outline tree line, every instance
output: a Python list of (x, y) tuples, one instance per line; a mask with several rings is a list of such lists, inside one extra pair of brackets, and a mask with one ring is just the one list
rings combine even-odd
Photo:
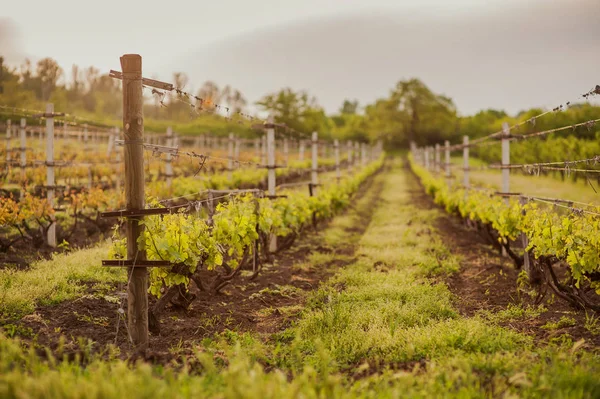
[[(419, 145), (428, 145), (448, 140), (458, 144), (464, 134), (474, 139), (500, 130), (504, 121), (513, 124), (539, 114), (544, 110), (533, 108), (511, 116), (502, 110), (488, 109), (469, 116), (460, 115), (451, 97), (435, 92), (418, 78), (399, 81), (386, 96), (368, 104), (360, 105), (357, 100), (345, 99), (336, 113), (327, 114), (316, 98), (307, 92), (284, 88), (276, 92), (267, 94), (254, 103), (256, 109), (274, 114), (276, 122), (285, 124), (298, 131), (305, 132), (318, 131), (322, 137), (368, 141), (383, 140), (389, 148), (406, 148), (412, 140)], [(117, 121), (121, 118), (122, 106), (121, 83), (92, 67), (82, 68), (74, 64), (67, 73), (53, 58), (44, 58), (34, 64), (27, 60), (15, 69), (4, 65), (0, 56), (0, 105), (41, 110), (46, 102), (54, 102), (55, 109), (101, 121)], [(217, 123), (214, 115), (198, 112), (190, 106), (190, 99), (181, 93), (171, 92), (163, 96), (149, 94), (145, 107), (145, 116), (164, 125), (170, 124), (186, 126), (185, 131), (200, 133), (199, 128), (209, 128), (223, 134), (232, 129), (224, 118)], [(209, 110), (216, 104), (227, 107), (231, 115), (248, 110), (249, 102), (241, 91), (227, 85), (220, 87), (214, 81), (206, 81), (193, 93), (204, 100), (203, 107)], [(521, 127), (521, 133), (554, 128), (600, 118), (600, 108), (586, 103), (572, 104), (568, 109)], [(175, 72), (171, 81), (175, 86), (187, 90), (189, 78), (184, 72)], [(594, 139), (599, 129), (594, 128), (576, 132), (579, 138)], [(238, 126), (233, 130), (252, 135), (248, 124), (242, 128)], [(208, 119), (212, 120), (211, 124), (203, 123)], [(563, 136), (575, 133), (566, 131)]]

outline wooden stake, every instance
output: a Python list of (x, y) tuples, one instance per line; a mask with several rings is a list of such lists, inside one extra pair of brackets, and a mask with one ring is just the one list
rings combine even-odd
[(312, 136), (312, 155), (311, 178), (311, 184), (314, 186), (318, 185), (318, 133), (313, 131)]
[(22, 118), (20, 122), (20, 159), (21, 179), (21, 183), (20, 198), (23, 199), (25, 195), (26, 173), (26, 119)]
[(241, 149), (241, 145), (242, 143), (240, 138), (236, 136), (235, 138), (234, 147), (234, 169), (240, 168), (239, 167), (240, 153)]
[(430, 170), (430, 152), (428, 147), (425, 147), (424, 150), (424, 157), (425, 167), (429, 172)]
[(260, 144), (261, 140), (259, 138), (255, 138), (254, 140), (255, 156), (256, 162), (259, 162), (261, 153), (260, 150)]
[(109, 134), (108, 138), (107, 153), (107, 158), (110, 158), (111, 155), (113, 150), (114, 144), (114, 139), (115, 139), (113, 131), (112, 130)]
[[(528, 239), (526, 233), (521, 233), (521, 239), (524, 252), (524, 269), (529, 276), (530, 282), (534, 280), (533, 277), (533, 273), (529, 256), (527, 249), (528, 245)], [(520, 196), (520, 204), (523, 206), (527, 204), (528, 200), (526, 197)], [(525, 210), (523, 210), (521, 214), (525, 215)]]
[[(268, 166), (268, 189), (269, 195), (274, 196), (275, 194), (276, 179), (275, 172), (275, 131), (273, 127), (267, 128), (266, 142), (267, 140)], [(270, 117), (268, 123), (273, 125), (273, 119), (274, 118)]]
[(451, 176), (451, 172), (450, 153), (450, 144), (449, 140), (445, 140), (444, 148), (445, 150), (445, 175), (449, 182), (449, 180)]
[[(268, 192), (270, 196), (276, 196), (276, 172), (275, 165), (276, 167), (275, 148), (275, 130), (273, 126), (274, 120), (273, 116), (269, 116), (268, 120), (268, 124), (272, 126), (267, 129), (266, 139), (267, 143), (268, 171)], [(269, 247), (270, 252), (275, 252), (277, 249), (277, 236), (272, 234)]]
[[(136, 54), (127, 54), (120, 58), (123, 75), (123, 116), (125, 168), (125, 193), (127, 210), (139, 210), (145, 207), (144, 195), (143, 142), (144, 131), (143, 122), (142, 65), (142, 57)], [(128, 330), (134, 346), (137, 351), (145, 351), (148, 347), (148, 273), (146, 268), (134, 267), (128, 269), (129, 280), (128, 285)], [(127, 239), (127, 258), (139, 261), (146, 260), (146, 253), (144, 248), (138, 245), (138, 239), (143, 232), (144, 226), (140, 224), (138, 219), (129, 218), (126, 225)]]
[(347, 161), (348, 169), (351, 170), (352, 170), (353, 158), (353, 145), (352, 141), (348, 141), (347, 146)]
[(463, 167), (464, 179), (463, 183), (466, 189), (470, 189), (470, 182), (469, 175), (470, 171), (469, 162), (469, 136), (465, 135), (463, 137)]
[(267, 163), (267, 137), (265, 133), (262, 137), (261, 154), (261, 165), (266, 165)]
[(366, 145), (365, 143), (361, 143), (360, 145), (361, 151), (361, 165), (364, 167), (367, 163)]
[[(506, 166), (510, 164), (510, 129), (508, 123), (504, 122), (503, 125), (503, 133), (501, 142), (502, 154), (502, 166)], [(502, 169), (502, 193), (510, 193), (510, 170), (507, 166)], [(505, 258), (508, 256), (507, 252), (503, 246), (502, 250), (502, 254)], [(510, 199), (507, 196), (504, 201), (508, 204)]]
[(340, 167), (340, 160), (339, 147), (339, 143), (338, 139), (334, 139), (334, 152), (335, 162), (336, 178), (339, 180), (341, 178)]
[[(47, 172), (47, 177), (46, 181), (47, 187), (47, 200), (51, 208), (54, 208), (55, 187), (55, 178), (53, 162), (54, 162), (54, 117), (48, 117), (46, 120), (46, 150)], [(48, 229), (47, 238), (48, 245), (53, 248), (57, 246), (56, 239), (56, 224), (53, 216), (52, 222)], [(46, 107), (46, 114), (52, 115), (54, 112), (54, 106), (50, 102)]]
[(440, 146), (437, 142), (435, 145), (435, 158), (434, 171), (437, 175), (440, 171), (441, 157), (440, 150)]
[(88, 148), (89, 135), (88, 132), (88, 125), (86, 124), (84, 124), (84, 136), (83, 138), (86, 149)]
[(6, 140), (6, 154), (7, 168), (9, 168), (9, 163), (11, 159), (10, 149), (11, 131), (12, 128), (10, 119), (7, 120)]
[[(167, 152), (166, 157), (165, 171), (167, 186), (170, 191), (172, 184), (173, 173), (172, 162), (172, 155)], [(166, 136), (166, 146), (173, 147), (173, 133), (171, 127), (167, 127)]]
[(229, 181), (231, 182), (233, 178), (232, 175), (233, 168), (234, 148), (234, 135), (233, 133), (229, 133), (228, 142), (228, 171)]

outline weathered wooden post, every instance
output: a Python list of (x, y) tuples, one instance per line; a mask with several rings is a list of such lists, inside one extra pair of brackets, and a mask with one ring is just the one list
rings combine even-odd
[(283, 144), (284, 162), (284, 166), (287, 167), (289, 163), (289, 153), (288, 140), (289, 139), (285, 138), (283, 140)]
[(268, 192), (270, 196), (275, 196), (276, 177), (275, 162), (275, 137), (274, 120), (271, 115), (268, 120), (267, 128), (266, 133), (267, 153), (268, 185)]
[[(166, 156), (165, 171), (167, 186), (169, 189), (169, 193), (171, 188), (173, 176), (172, 157), (171, 153), (167, 153)], [(173, 147), (173, 132), (171, 127), (169, 125), (166, 132), (166, 146)]]
[(445, 176), (447, 180), (448, 185), (450, 185), (451, 172), (450, 151), (450, 144), (449, 140), (445, 140), (444, 146), (445, 158)]
[(469, 136), (465, 135), (463, 137), (463, 175), (463, 184), (467, 191), (470, 187), (470, 179), (469, 172), (470, 174), (469, 157)]
[(347, 146), (347, 161), (348, 169), (351, 170), (352, 170), (353, 158), (353, 145), (352, 141), (348, 141)]
[(354, 145), (355, 163), (354, 161), (355, 166), (358, 166), (360, 162), (360, 144), (359, 142), (355, 142)]
[(115, 137), (114, 134), (114, 130), (111, 130), (108, 134), (107, 156), (107, 158), (111, 159), (110, 158), (111, 155), (113, 150)]
[(361, 143), (361, 166), (366, 166), (367, 162), (366, 143), (362, 142), (364, 143)]
[(265, 134), (263, 134), (261, 144), (261, 165), (266, 165), (267, 163), (267, 135)]
[[(54, 108), (53, 104), (50, 103), (46, 105), (46, 160), (47, 178), (46, 180), (47, 200), (51, 208), (54, 208), (55, 186), (54, 159)], [(52, 222), (47, 231), (47, 242), (50, 247), (56, 247), (56, 224), (53, 216)]]
[[(525, 233), (521, 233), (521, 240), (524, 253), (524, 264), (523, 266), (529, 278), (530, 282), (535, 280), (531, 266), (531, 262), (530, 260), (529, 253), (527, 250), (528, 244), (529, 244), (527, 236)], [(520, 203), (522, 207), (524, 207), (528, 202), (527, 198), (523, 196), (520, 196)], [(526, 212), (524, 208), (523, 208), (522, 213), (524, 216)]]
[[(144, 130), (142, 80), (142, 57), (136, 54), (126, 54), (120, 58), (123, 78), (123, 115), (125, 170), (125, 194), (127, 210), (141, 210), (145, 208), (144, 193), (143, 140)], [(140, 351), (146, 350), (148, 346), (148, 274), (146, 268), (133, 266), (128, 269), (129, 281), (127, 286), (128, 294), (128, 330), (135, 348)], [(141, 261), (146, 259), (146, 253), (144, 248), (138, 244), (138, 237), (143, 234), (144, 226), (135, 218), (128, 218), (126, 226), (127, 246), (127, 258)]]
[[(503, 132), (501, 141), (502, 157), (502, 193), (508, 194), (510, 191), (510, 167), (509, 169), (510, 161), (510, 128), (507, 122), (503, 122)], [(508, 256), (507, 252), (503, 246), (502, 251), (502, 256)], [(505, 197), (505, 201), (508, 205), (510, 201), (508, 197)]]
[(21, 181), (20, 198), (23, 199), (25, 195), (26, 173), (26, 119), (22, 118), (20, 122), (20, 161), (21, 177)]
[[(266, 134), (268, 165), (267, 163), (268, 175), (268, 193), (271, 198), (275, 198), (276, 192), (276, 172), (275, 143), (275, 134), (274, 119), (271, 114), (268, 119)], [(270, 252), (275, 252), (277, 249), (277, 235), (271, 235), (269, 248)]]
[(311, 177), (311, 185), (314, 187), (318, 185), (318, 133), (313, 131), (312, 136), (312, 154)]
[(234, 135), (233, 133), (229, 133), (228, 140), (228, 158), (227, 156), (228, 162), (227, 166), (228, 174), (228, 178), (230, 182), (232, 181), (233, 177), (232, 173), (233, 169), (234, 147)]
[(336, 177), (338, 180), (341, 178), (340, 167), (340, 163), (339, 144), (339, 140), (335, 138), (334, 143), (334, 151), (335, 163)]
[(11, 125), (11, 120), (9, 119), (8, 118), (7, 122), (6, 139), (5, 137), (6, 143), (6, 156), (7, 168), (11, 167), (10, 166), (9, 164), (11, 159), (10, 147), (11, 133), (12, 126)]
[(430, 170), (430, 152), (428, 147), (425, 147), (424, 150), (424, 157), (425, 167), (429, 172)]
[(435, 160), (434, 171), (437, 175), (440, 172), (441, 156), (440, 146), (439, 143), (436, 143), (435, 146)]
[(88, 125), (86, 124), (85, 123), (83, 128), (84, 130), (84, 134), (83, 138), (86, 149), (88, 148), (89, 135), (88, 132)]
[(242, 144), (242, 140), (238, 137), (236, 135), (235, 139), (234, 148), (234, 168), (239, 168), (240, 162), (240, 153)]

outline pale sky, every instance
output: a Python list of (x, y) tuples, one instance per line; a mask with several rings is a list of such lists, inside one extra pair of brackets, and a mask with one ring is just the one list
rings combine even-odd
[[(0, 50), (10, 61), (51, 56), (68, 72), (73, 63), (83, 67), (93, 65), (103, 71), (119, 68), (119, 55), (131, 52), (142, 54), (144, 62), (144, 75), (169, 80), (173, 72), (182, 71), (190, 75), (191, 86), (197, 89), (203, 81), (211, 79), (221, 85), (230, 84), (239, 89), (252, 101), (283, 86), (309, 90), (331, 112), (346, 98), (356, 98), (363, 103), (385, 95), (400, 78), (419, 77), (435, 91), (444, 93), (455, 99), (460, 111), (467, 113), (491, 106), (513, 111), (528, 106), (552, 106), (555, 101), (564, 101), (600, 82), (599, 28), (600, 0), (543, 0), (536, 2), (517, 0), (303, 0), (294, 2), (282, 0), (177, 0), (158, 2), (56, 0), (42, 8), (25, 1), (12, 1), (0, 9)], [(567, 82), (549, 88), (551, 76)]]

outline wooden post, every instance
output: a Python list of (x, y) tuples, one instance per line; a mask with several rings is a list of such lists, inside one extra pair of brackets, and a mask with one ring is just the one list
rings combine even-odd
[(10, 166), (9, 163), (11, 159), (10, 149), (11, 131), (12, 128), (10, 119), (7, 120), (6, 141), (6, 154), (7, 170)]
[(84, 130), (84, 136), (83, 138), (86, 149), (88, 148), (89, 135), (88, 132), (88, 125), (86, 124), (85, 123), (83, 128)]
[(266, 140), (267, 142), (268, 164), (267, 162), (268, 172), (268, 191), (269, 195), (274, 196), (275, 194), (276, 179), (275, 172), (275, 130), (273, 126), (273, 118), (271, 115), (268, 122), (271, 126), (267, 128)]
[[(530, 282), (534, 280), (533, 277), (533, 273), (529, 256), (527, 249), (528, 245), (528, 239), (526, 233), (521, 233), (521, 239), (524, 252), (524, 269), (528, 275)], [(523, 207), (527, 204), (528, 200), (525, 196), (520, 196), (520, 203)], [(525, 215), (526, 212), (523, 208), (522, 214)]]
[[(54, 117), (50, 116), (46, 120), (46, 151), (47, 173), (46, 186), (47, 184), (47, 199), (50, 207), (54, 208), (55, 186), (54, 161)], [(53, 216), (52, 222), (48, 229), (47, 236), (47, 241), (49, 246), (54, 248), (57, 245), (56, 240), (56, 224)], [(46, 114), (52, 115), (54, 112), (54, 105), (50, 103), (46, 105)]]
[[(123, 75), (123, 114), (125, 169), (125, 193), (127, 210), (140, 210), (145, 208), (144, 194), (143, 141), (144, 130), (143, 123), (142, 63), (141, 56), (134, 54), (127, 54), (120, 58)], [(130, 278), (127, 288), (128, 292), (128, 330), (135, 348), (139, 351), (145, 351), (148, 346), (148, 276), (147, 269), (139, 267), (132, 267), (127, 271)], [(127, 259), (146, 260), (146, 253), (144, 248), (138, 245), (138, 237), (143, 234), (144, 226), (140, 224), (138, 219), (128, 218), (126, 227), (127, 237)]]
[(350, 170), (352, 169), (353, 159), (353, 145), (352, 141), (348, 141), (347, 146), (347, 161), (348, 169)]
[(67, 139), (68, 137), (68, 128), (67, 123), (65, 120), (63, 123), (63, 139)]
[[(269, 195), (274, 197), (276, 194), (276, 175), (275, 140), (275, 136), (274, 119), (272, 115), (268, 119), (269, 128), (268, 126), (267, 130), (266, 139), (267, 143), (268, 169), (268, 191)], [(270, 252), (275, 252), (277, 249), (277, 235), (272, 235), (270, 239), (270, 243), (269, 248)]]
[(233, 133), (229, 133), (228, 142), (228, 162), (227, 166), (229, 181), (231, 182), (233, 178), (232, 173), (233, 169), (234, 147), (234, 135)]
[(300, 140), (299, 145), (299, 156), (298, 160), (300, 161), (304, 161), (305, 153), (305, 140)]
[(354, 150), (355, 158), (354, 156), (355, 161), (354, 163), (356, 167), (357, 165), (358, 167), (360, 160), (360, 149), (359, 151), (360, 146), (359, 142), (355, 142), (354, 145)]
[(464, 180), (463, 183), (466, 189), (470, 189), (470, 182), (469, 175), (470, 171), (469, 162), (469, 136), (465, 135), (463, 137), (463, 171), (464, 175), (463, 176)]
[(363, 167), (366, 166), (367, 162), (366, 145), (365, 143), (361, 143), (361, 164)]
[(451, 172), (450, 151), (450, 144), (449, 140), (445, 140), (444, 146), (445, 154), (445, 175), (448, 181), (449, 184), (450, 182)]
[(424, 150), (424, 157), (425, 167), (429, 172), (430, 170), (430, 152), (428, 147), (425, 147)]
[(318, 133), (313, 131), (312, 136), (312, 154), (311, 177), (311, 185), (315, 186), (318, 185)]
[[(501, 141), (502, 155), (502, 193), (510, 193), (510, 169), (507, 167), (510, 163), (510, 129), (508, 123), (504, 122), (503, 125), (503, 133)], [(509, 256), (503, 246), (502, 250), (502, 254), (504, 257)], [(510, 199), (507, 196), (504, 201), (508, 204)]]
[(283, 140), (283, 144), (284, 162), (284, 166), (286, 166), (287, 167), (289, 163), (289, 153), (288, 140), (289, 139), (285, 138)]
[(240, 154), (242, 142), (240, 138), (236, 136), (235, 138), (234, 149), (234, 167), (235, 169), (239, 168)]
[(434, 171), (437, 175), (440, 171), (441, 157), (440, 150), (440, 146), (437, 142), (435, 145), (435, 158)]
[(266, 165), (267, 163), (267, 135), (265, 134), (263, 134), (261, 144), (261, 165)]
[(21, 183), (20, 198), (23, 199), (25, 195), (26, 173), (26, 119), (22, 118), (20, 122), (20, 159), (21, 179)]
[(334, 143), (334, 153), (335, 161), (336, 177), (338, 180), (341, 178), (340, 167), (340, 163), (339, 144), (339, 140), (335, 138)]
[(261, 156), (260, 147), (260, 142), (261, 142), (260, 138), (255, 138), (254, 141), (255, 154), (255, 158), (257, 162), (260, 161), (260, 154)]
[(503, 125), (503, 134), (501, 142), (502, 150), (502, 192), (507, 194), (510, 190), (510, 180), (509, 182), (510, 174), (510, 169), (506, 166), (510, 164), (510, 129), (508, 123), (505, 122)]
[[(165, 173), (166, 177), (167, 187), (169, 188), (169, 192), (172, 185), (173, 172), (172, 163), (172, 157), (170, 153), (167, 153), (166, 156)], [(173, 134), (172, 129), (169, 125), (166, 132), (166, 146), (171, 147), (173, 146)]]
[(114, 130), (113, 130), (108, 133), (107, 158), (110, 158), (111, 155), (113, 150), (114, 145), (114, 141), (115, 137), (114, 134)]

